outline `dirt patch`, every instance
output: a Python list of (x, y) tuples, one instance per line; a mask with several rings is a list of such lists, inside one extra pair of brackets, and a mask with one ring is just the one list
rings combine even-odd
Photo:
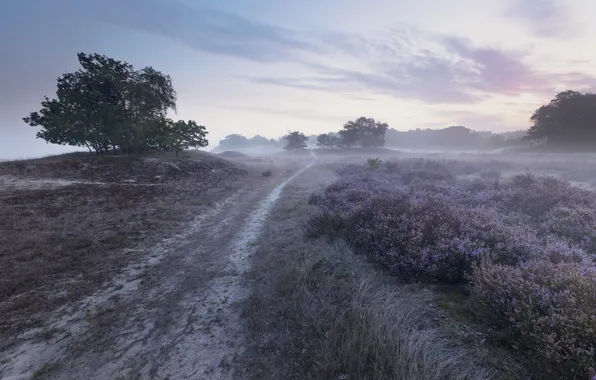
[[(237, 190), (241, 185), (239, 181), (247, 178), (247, 171), (222, 160), (203, 161), (195, 158), (176, 158), (169, 160), (147, 157), (112, 157), (102, 158), (78, 157), (55, 162), (51, 159), (3, 163), (0, 168), (5, 172), (13, 171), (0, 189), (0, 231), (0, 261), (0, 314), (4, 315), (0, 322), (0, 350), (15, 342), (20, 332), (41, 325), (46, 313), (91, 292), (101, 284), (109, 280), (128, 263), (138, 260), (148, 246), (179, 231), (183, 226), (217, 201)], [(133, 178), (136, 183), (118, 182)], [(103, 180), (100, 184), (90, 181)]]

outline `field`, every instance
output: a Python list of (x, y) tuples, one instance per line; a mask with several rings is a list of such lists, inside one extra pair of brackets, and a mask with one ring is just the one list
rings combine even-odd
[(399, 152), (386, 149), (318, 150), (256, 157), (230, 151), (217, 155), (189, 151), (185, 156), (95, 157), (74, 155), (0, 164), (2, 221), (0, 290), (2, 354), (0, 377), (47, 379), (161, 378), (264, 379), (589, 379), (596, 374), (596, 267), (594, 261), (596, 250), (596, 157), (589, 155), (434, 153)]
[[(258, 378), (369, 379), (490, 379), (587, 379), (594, 375), (596, 346), (595, 310), (596, 196), (592, 189), (594, 178), (594, 156), (504, 156), (453, 154), (418, 157), (414, 154), (379, 152), (371, 156), (345, 156), (333, 151), (317, 152), (322, 165), (317, 178), (304, 182), (284, 199), (262, 239), (261, 250), (252, 273), (256, 289), (247, 307), (258, 354), (251, 357)], [(284, 225), (301, 225), (282, 230)]]
[(148, 247), (178, 232), (200, 212), (239, 187), (239, 180), (246, 180), (247, 170), (220, 159), (194, 152), (183, 158), (161, 156), (140, 158), (117, 156), (99, 158), (85, 154), (64, 155), (34, 160), (5, 162), (0, 164), (0, 211), (3, 216), (0, 221), (0, 256), (2, 263), (0, 271), (0, 335), (1, 347), (13, 343), (13, 339), (25, 329), (39, 327), (45, 313), (90, 293), (99, 286), (108, 281), (126, 265), (138, 261)]

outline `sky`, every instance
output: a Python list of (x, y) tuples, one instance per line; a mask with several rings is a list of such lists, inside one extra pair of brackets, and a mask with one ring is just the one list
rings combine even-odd
[(418, 0), (200, 0), (1, 0), (0, 27), (0, 159), (28, 158), (70, 151), (74, 148), (52, 145), (35, 138), (36, 129), (25, 124), (21, 118), (38, 109), (44, 96), (54, 97), (57, 77), (78, 69), (76, 52), (97, 53), (129, 62), (139, 69), (149, 65), (171, 76), (178, 95), (177, 119), (194, 120), (207, 127), (211, 147), (231, 133), (277, 137), (297, 129), (309, 135), (338, 130), (346, 122), (361, 116), (372, 117), (400, 130), (463, 125), (475, 130), (504, 131), (526, 129), (533, 111), (563, 90), (596, 91), (596, 25), (591, 18), (596, 12), (596, 2), (589, 0)]

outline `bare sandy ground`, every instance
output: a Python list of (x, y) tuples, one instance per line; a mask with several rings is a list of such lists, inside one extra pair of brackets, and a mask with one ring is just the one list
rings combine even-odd
[(244, 349), (244, 327), (242, 322), (240, 302), (248, 296), (250, 290), (243, 282), (243, 274), (248, 269), (250, 256), (255, 248), (255, 242), (269, 211), (286, 185), (310, 166), (305, 163), (304, 167), (272, 185), (268, 183), (256, 188), (242, 190), (221, 202), (190, 225), (186, 232), (165, 241), (151, 250), (144, 261), (127, 268), (118, 279), (81, 302), (57, 311), (42, 329), (48, 332), (46, 340), (28, 339), (4, 353), (0, 365), (0, 378), (9, 380), (26, 379), (231, 379), (239, 366), (236, 360)]

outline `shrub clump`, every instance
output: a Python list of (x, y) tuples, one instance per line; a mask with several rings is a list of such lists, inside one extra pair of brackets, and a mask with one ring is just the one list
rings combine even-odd
[(380, 168), (382, 162), (383, 161), (378, 158), (370, 158), (367, 160), (368, 168), (371, 170), (376, 170)]
[[(460, 178), (440, 162), (421, 160), (406, 160), (394, 162), (385, 162), (372, 172), (365, 166), (347, 166), (338, 171), (342, 178), (321, 193), (313, 194), (309, 201), (320, 209), (309, 221), (306, 231), (312, 236), (340, 237), (351, 245), (356, 252), (365, 254), (384, 264), (391, 272), (405, 279), (466, 285), (479, 315), (490, 325), (499, 341), (526, 353), (539, 362), (541, 369), (567, 376), (578, 373), (591, 377), (590, 368), (596, 368), (596, 268), (593, 255), (596, 251), (596, 196), (591, 192), (574, 187), (556, 178), (538, 177), (528, 173), (505, 180), (493, 173), (472, 180)], [(457, 171), (482, 173), (482, 167), (456, 165)]]
[(527, 356), (537, 368), (545, 365), (551, 372), (564, 378), (578, 374), (577, 378), (586, 378), (595, 374), (589, 372), (591, 368), (596, 368), (596, 271), (593, 265), (582, 263), (553, 263), (547, 260), (533, 260), (514, 267), (489, 263), (483, 263), (474, 268), (472, 279), (472, 299), (477, 311), (495, 329), (497, 338), (520, 352), (530, 352)]

